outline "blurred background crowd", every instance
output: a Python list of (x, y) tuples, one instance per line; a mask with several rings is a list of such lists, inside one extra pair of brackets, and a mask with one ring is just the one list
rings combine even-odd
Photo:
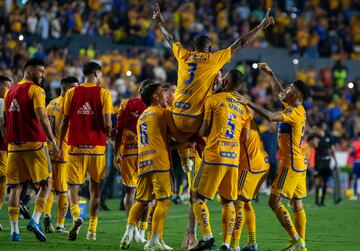
[[(149, 78), (161, 81), (177, 82), (177, 66), (170, 49), (163, 39), (151, 20), (152, 4), (145, 0), (90, 0), (84, 1), (52, 0), (35, 0), (23, 1), (5, 0), (0, 2), (0, 74), (6, 75), (17, 81), (22, 78), (24, 61), (31, 56), (44, 59), (47, 64), (45, 89), (49, 100), (59, 94), (60, 80), (63, 76), (72, 75), (82, 79), (81, 65), (88, 60), (98, 60), (103, 66), (103, 85), (111, 90), (114, 106), (119, 105), (123, 99), (132, 96), (134, 83)], [(300, 64), (294, 64), (288, 67), (295, 67), (296, 77), (308, 83), (312, 88), (312, 98), (305, 103), (309, 123), (306, 131), (311, 132), (314, 124), (325, 121), (327, 129), (331, 134), (337, 151), (341, 153), (349, 153), (351, 142), (360, 131), (360, 76), (349, 80), (348, 60), (360, 60), (360, 0), (307, 0), (241, 0), (237, 1), (225, 0), (198, 0), (194, 1), (176, 0), (159, 2), (168, 26), (187, 47), (191, 48), (191, 41), (196, 35), (206, 33), (211, 37), (213, 42), (212, 49), (216, 50), (230, 45), (237, 36), (245, 33), (257, 25), (264, 16), (266, 8), (270, 8), (276, 24), (261, 35), (251, 46), (258, 48), (283, 48), (289, 55), (301, 58), (311, 58), (315, 61), (319, 58), (331, 58), (333, 62), (320, 69), (310, 65), (305, 68)], [(247, 76), (248, 92), (256, 102), (272, 109), (280, 109), (281, 106), (271, 94), (269, 79), (258, 71), (252, 60), (240, 60), (235, 63), (235, 67)], [(99, 37), (109, 37), (114, 43), (126, 45), (125, 51), (114, 48), (98, 48), (90, 42), (74, 54), (69, 49), (69, 45), (51, 48), (45, 45), (49, 39), (59, 39), (70, 38), (75, 35), (88, 35), (95, 39)], [(264, 121), (260, 127), (263, 132), (275, 130)], [(351, 158), (342, 157), (343, 166), (351, 166)], [(268, 151), (277, 151), (275, 146)], [(348, 181), (345, 186), (351, 186)]]

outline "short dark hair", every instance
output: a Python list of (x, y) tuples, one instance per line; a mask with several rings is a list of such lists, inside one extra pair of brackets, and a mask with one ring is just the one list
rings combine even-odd
[(194, 49), (203, 49), (211, 45), (211, 38), (209, 36), (205, 35), (200, 35), (195, 37), (193, 43)]
[(153, 82), (155, 81), (148, 79), (144, 79), (146, 80), (141, 81), (139, 87), (139, 92), (141, 92), (142, 88), (143, 88), (149, 84), (155, 83)]
[(241, 84), (245, 82), (246, 81), (245, 77), (246, 76), (239, 71), (240, 70), (234, 69), (229, 72), (229, 73), (231, 77), (231, 84), (235, 90), (236, 89), (239, 88)]
[(93, 74), (94, 72), (99, 70), (100, 72), (102, 68), (99, 63), (97, 63), (93, 61), (92, 61), (85, 63), (83, 66), (83, 74), (86, 76)]
[(0, 75), (0, 83), (3, 83), (8, 81), (11, 82), (11, 79), (9, 77), (2, 75)]
[(176, 86), (176, 84), (171, 82), (166, 82), (162, 84), (162, 88), (166, 90), (170, 89), (172, 86)]
[(149, 106), (152, 104), (152, 99), (153, 95), (158, 88), (161, 87), (161, 83), (152, 83), (147, 85), (142, 88), (140, 94), (141, 94), (141, 98), (146, 105)]
[(71, 85), (75, 83), (79, 83), (79, 81), (76, 77), (72, 76), (67, 76), (61, 79), (61, 86), (67, 85)]
[(25, 71), (28, 67), (37, 66), (45, 66), (45, 62), (43, 60), (36, 58), (31, 58), (27, 60), (24, 66)]
[(299, 90), (302, 96), (304, 102), (310, 95), (310, 88), (304, 81), (296, 79), (293, 83), (295, 87)]

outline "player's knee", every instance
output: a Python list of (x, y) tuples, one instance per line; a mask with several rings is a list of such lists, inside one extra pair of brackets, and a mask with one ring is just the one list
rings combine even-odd
[(280, 204), (281, 200), (279, 196), (271, 195), (270, 196), (268, 203), (269, 207), (273, 210), (276, 209), (279, 204)]
[(253, 210), (252, 204), (251, 201), (247, 201), (249, 202), (245, 202), (244, 208), (246, 211), (250, 211)]
[(290, 201), (291, 209), (292, 207), (293, 212), (298, 212), (304, 209), (303, 207), (302, 200), (296, 200), (294, 199)]

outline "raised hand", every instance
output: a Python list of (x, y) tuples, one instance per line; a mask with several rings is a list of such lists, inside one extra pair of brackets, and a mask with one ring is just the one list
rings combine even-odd
[(162, 14), (158, 3), (155, 3), (156, 10), (153, 12), (153, 16), (152, 17), (155, 22), (159, 23), (161, 23), (159, 22), (164, 23), (164, 18)]
[(271, 69), (266, 63), (258, 63), (259, 70), (260, 70), (266, 73), (267, 74), (271, 75), (272, 74), (272, 70)]
[(275, 22), (273, 18), (274, 17), (269, 16), (271, 8), (270, 10), (270, 7), (267, 11), (265, 16), (261, 23), (261, 24), (264, 30), (265, 29), (271, 24), (272, 25), (276, 24), (275, 23)]

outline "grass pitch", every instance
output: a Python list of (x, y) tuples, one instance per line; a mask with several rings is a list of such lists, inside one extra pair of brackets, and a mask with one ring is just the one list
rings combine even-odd
[[(48, 241), (40, 244), (31, 233), (26, 230), (27, 220), (20, 220), (20, 228), (22, 241), (18, 243), (10, 243), (8, 239), (10, 228), (7, 218), (7, 204), (0, 212), (0, 221), (5, 229), (0, 234), (0, 250), (108, 250), (119, 250), (119, 242), (125, 230), (126, 219), (124, 211), (118, 211), (119, 199), (106, 201), (111, 210), (110, 212), (100, 212), (97, 236), (97, 240), (90, 242), (85, 240), (87, 229), (88, 219), (85, 219), (85, 223), (81, 229), (78, 240), (74, 242), (67, 240), (67, 236), (59, 234), (47, 234)], [(313, 205), (313, 198), (311, 197), (304, 201), (307, 215), (307, 247), (309, 251), (351, 251), (360, 250), (360, 202), (349, 201), (345, 201), (338, 205), (333, 205), (329, 198), (327, 203), (327, 207), (318, 208)], [(259, 203), (254, 204), (257, 217), (257, 238), (260, 251), (277, 251), (286, 246), (287, 240), (287, 235), (278, 222), (272, 212), (267, 205), (267, 196), (261, 195)], [(182, 250), (181, 245), (187, 222), (187, 211), (188, 205), (177, 205), (172, 204), (167, 220), (164, 233), (164, 238), (167, 244), (171, 246), (176, 250)], [(221, 243), (221, 208), (220, 204), (214, 201), (209, 204), (211, 215), (211, 221), (213, 232), (219, 247)], [(138, 244), (132, 244), (129, 250), (143, 250), (143, 246)], [(241, 243), (244, 244), (246, 240), (246, 231), (244, 226)], [(67, 228), (70, 228), (71, 221), (67, 220)]]

